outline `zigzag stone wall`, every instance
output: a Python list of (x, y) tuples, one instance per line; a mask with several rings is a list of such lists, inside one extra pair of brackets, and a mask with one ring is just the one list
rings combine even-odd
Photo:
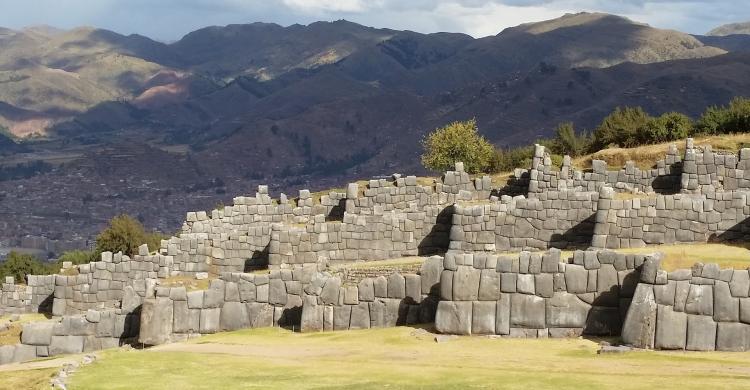
[(482, 254), (447, 254), (440, 282), (441, 300), (436, 314), (435, 327), (439, 332), (453, 334), (494, 334), (515, 337), (574, 337), (582, 334), (599, 335), (619, 335), (623, 317), (627, 311), (638, 280), (638, 268), (648, 256), (619, 254), (606, 251), (576, 251), (572, 259), (561, 262), (559, 249), (543, 253), (522, 252), (517, 258)]
[(695, 264), (692, 269), (684, 269), (668, 272), (660, 269), (659, 258), (646, 261), (621, 335), (624, 342), (642, 348), (670, 349), (700, 351), (750, 351), (750, 277), (747, 270), (720, 269), (717, 264)]
[(41, 276), (33, 275), (28, 275), (27, 285), (22, 285), (16, 284), (13, 277), (7, 277), (0, 290), (0, 314), (11, 313), (50, 312), (52, 307), (52, 301), (51, 296), (54, 290), (54, 275), (45, 275)]
[(589, 247), (594, 227), (593, 217), (597, 209), (598, 194), (594, 192), (560, 191), (548, 191), (531, 198), (502, 196), (499, 201), (491, 201), (487, 204), (463, 206), (459, 204), (454, 207), (453, 222), (450, 233), (450, 249), (467, 252), (478, 251), (507, 251), (516, 250), (579, 247)]

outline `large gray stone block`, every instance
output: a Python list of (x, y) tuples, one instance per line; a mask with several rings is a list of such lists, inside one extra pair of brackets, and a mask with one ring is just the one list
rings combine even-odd
[(632, 345), (641, 348), (653, 348), (656, 328), (657, 312), (657, 307), (652, 286), (648, 284), (639, 284), (632, 300), (623, 325), (621, 337), (625, 344)]
[(324, 286), (320, 295), (321, 300), (325, 304), (337, 304), (339, 296), (341, 284), (340, 278), (336, 277), (328, 278)]
[(687, 334), (687, 340), (686, 349), (693, 351), (712, 351), (716, 349), (716, 337), (717, 327), (716, 323), (711, 316), (688, 315)]
[(218, 332), (220, 328), (220, 322), (221, 308), (207, 308), (201, 310), (200, 315), (200, 334), (210, 334)]
[(440, 277), (443, 269), (443, 259), (438, 256), (433, 256), (424, 261), (420, 270), (422, 294), (437, 294), (436, 287), (440, 281)]
[(36, 322), (34, 323), (28, 323), (23, 325), (21, 336), (21, 342), (24, 344), (39, 346), (45, 346), (50, 344), (55, 324), (54, 322)]
[(323, 306), (318, 305), (316, 296), (304, 294), (303, 297), (303, 301), (301, 321), (300, 328), (301, 332), (319, 332), (323, 331)]
[(350, 329), (365, 329), (370, 328), (370, 315), (369, 306), (367, 302), (362, 302), (357, 305), (352, 306), (351, 313), (350, 325)]
[(687, 320), (687, 314), (673, 311), (672, 306), (658, 305), (657, 314), (657, 324), (654, 345), (655, 349), (666, 349), (670, 350), (677, 349), (686, 349), (688, 321)]
[(750, 288), (750, 273), (746, 270), (734, 270), (732, 278), (730, 284), (730, 288), (732, 296), (744, 298), (749, 296)]
[(721, 351), (747, 351), (750, 347), (750, 325), (741, 323), (718, 322), (717, 327), (716, 350)]
[(435, 325), (436, 330), (441, 333), (448, 334), (467, 335), (471, 334), (472, 308), (473, 302), (463, 302), (441, 301), (438, 305), (436, 316)]
[(556, 292), (551, 299), (546, 300), (546, 327), (551, 328), (582, 328), (586, 325), (586, 321), (591, 306), (579, 299), (576, 295), (564, 292)]
[(545, 328), (545, 299), (534, 295), (518, 294), (512, 294), (511, 299), (511, 327), (532, 328), (540, 329)]
[(689, 314), (706, 315), (713, 316), (713, 300), (713, 286), (709, 285), (699, 285), (691, 284), (685, 304), (685, 312)]
[(453, 277), (453, 301), (472, 301), (477, 300), (481, 273), (480, 270), (476, 269), (471, 266), (459, 266)]
[(250, 326), (248, 313), (246, 304), (238, 302), (226, 302), (221, 309), (220, 318), (220, 329), (223, 331), (228, 331), (247, 328)]
[(276, 305), (285, 305), (287, 302), (287, 296), (286, 285), (283, 280), (279, 279), (271, 279), (269, 282), (269, 303)]
[(334, 321), (333, 325), (335, 330), (348, 330), (350, 323), (352, 309), (352, 305), (342, 305), (340, 306), (334, 306)]
[(148, 345), (159, 345), (169, 342), (173, 329), (173, 301), (166, 297), (159, 297), (155, 298), (148, 298), (144, 300), (141, 310), (140, 323), (139, 342)]
[(510, 332), (510, 306), (511, 308), (510, 300), (511, 294), (501, 294), (500, 298), (497, 302), (496, 309), (496, 319), (495, 330), (497, 334), (504, 335), (508, 335)]
[(388, 290), (388, 298), (402, 299), (406, 297), (405, 277), (398, 273), (394, 273), (389, 275), (387, 279), (388, 283), (387, 292)]
[(479, 287), (478, 299), (482, 301), (495, 301), (499, 299), (500, 295), (500, 274), (495, 271), (495, 269), (483, 269), (481, 271)]
[(84, 348), (84, 342), (85, 336), (52, 336), (50, 345), (48, 351), (49, 355), (52, 356), (64, 354), (71, 354), (82, 353)]
[(496, 301), (473, 301), (472, 318), (472, 329), (471, 333), (480, 335), (495, 334), (496, 320)]
[(713, 311), (714, 320), (718, 322), (739, 322), (739, 298), (732, 297), (728, 283), (723, 281), (716, 281), (716, 283), (713, 287), (713, 296), (714, 300)]
[(358, 297), (359, 301), (368, 302), (372, 302), (375, 298), (373, 283), (373, 280), (370, 278), (365, 278), (359, 282), (357, 287), (358, 291)]
[(535, 293), (540, 296), (546, 298), (552, 297), (554, 291), (553, 274), (549, 273), (544, 273), (542, 274), (534, 275), (535, 285)]
[(579, 265), (571, 264), (567, 264), (565, 268), (565, 280), (567, 291), (574, 294), (587, 293), (588, 274), (587, 270), (583, 266)]

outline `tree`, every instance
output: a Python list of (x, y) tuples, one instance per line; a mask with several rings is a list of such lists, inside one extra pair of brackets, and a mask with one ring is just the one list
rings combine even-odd
[(104, 251), (117, 252), (121, 251), (125, 254), (130, 256), (137, 254), (139, 245), (148, 244), (150, 250), (154, 250), (158, 249), (162, 235), (158, 233), (146, 233), (142, 224), (137, 220), (127, 214), (123, 214), (113, 218), (110, 222), (108, 227), (99, 234), (96, 239), (96, 253), (97, 255)]
[(668, 112), (656, 118), (652, 118), (644, 130), (640, 133), (642, 143), (649, 144), (673, 141), (683, 139), (689, 137), (693, 131), (693, 121), (686, 115), (676, 112)]
[(594, 132), (594, 143), (597, 148), (600, 149), (615, 145), (622, 147), (630, 147), (637, 146), (639, 141), (639, 133), (643, 131), (647, 126), (651, 118), (641, 107), (617, 107), (613, 112), (606, 117)]
[(721, 134), (745, 132), (750, 132), (750, 99), (742, 97), (735, 97), (728, 106), (712, 106), (707, 108), (699, 120), (697, 126), (699, 132), (705, 134)]
[(90, 250), (72, 250), (63, 253), (58, 259), (57, 263), (60, 267), (65, 262), (70, 262), (74, 265), (86, 264), (97, 260), (95, 252)]
[(3, 279), (7, 276), (13, 276), (17, 284), (25, 281), (25, 275), (32, 274), (38, 275), (49, 274), (53, 272), (50, 266), (44, 263), (33, 255), (19, 253), (14, 251), (12, 251), (0, 266), (0, 275)]
[(569, 155), (575, 157), (585, 154), (589, 147), (590, 141), (589, 137), (585, 134), (578, 135), (575, 131), (573, 123), (568, 122), (558, 124), (556, 131), (556, 135), (552, 147), (554, 153), (562, 155)]
[(437, 129), (425, 137), (421, 142), (425, 152), (421, 157), (422, 165), (427, 168), (438, 171), (445, 171), (453, 168), (456, 162), (463, 162), (465, 170), (470, 173), (477, 173), (485, 171), (489, 168), (495, 151), (493, 146), (478, 133), (476, 121), (474, 119), (464, 122), (454, 122), (444, 127)]

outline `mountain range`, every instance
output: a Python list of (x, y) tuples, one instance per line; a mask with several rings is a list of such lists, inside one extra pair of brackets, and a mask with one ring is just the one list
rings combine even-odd
[[(63, 30), (36, 26), (20, 30), (0, 29), (0, 153), (5, 153), (5, 165), (43, 161), (54, 167), (20, 180), (33, 187), (55, 182), (75, 187), (79, 176), (113, 189), (119, 180), (146, 180), (174, 196), (187, 197), (166, 208), (177, 210), (193, 205), (209, 206), (235, 192), (248, 192), (255, 183), (268, 182), (275, 191), (327, 185), (349, 179), (402, 171), (419, 172), (420, 140), (427, 132), (450, 121), (476, 118), (483, 135), (498, 146), (520, 145), (550, 134), (558, 122), (574, 121), (579, 129), (592, 129), (613, 107), (638, 104), (651, 113), (677, 110), (696, 117), (707, 105), (727, 103), (735, 95), (750, 95), (750, 37), (739, 27), (722, 27), (703, 37), (654, 28), (619, 16), (581, 12), (556, 19), (509, 28), (496, 35), (477, 39), (458, 33), (426, 34), (368, 27), (345, 21), (286, 26), (264, 23), (208, 27), (190, 33), (170, 45), (137, 35), (126, 36), (95, 28)], [(19, 180), (0, 182), (7, 195), (0, 205), (11, 211), (23, 197), (14, 190)], [(178, 222), (144, 214), (148, 226), (173, 229)], [(128, 203), (120, 211), (141, 214), (146, 207)], [(81, 206), (84, 210), (98, 206), (95, 198)], [(134, 162), (146, 158), (149, 165)], [(198, 189), (186, 195), (185, 188)]]

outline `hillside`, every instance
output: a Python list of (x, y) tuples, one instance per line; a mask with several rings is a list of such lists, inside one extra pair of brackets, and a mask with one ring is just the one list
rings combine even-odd
[[(65, 31), (37, 27), (17, 31), (0, 29), (0, 125), (19, 138), (41, 133), (45, 136), (23, 144), (27, 153), (12, 153), (2, 164), (49, 162), (53, 168), (27, 179), (0, 182), (0, 212), (9, 223), (0, 223), (0, 239), (47, 234), (68, 241), (71, 224), (90, 235), (115, 211), (140, 215), (147, 226), (171, 231), (179, 226), (178, 216), (190, 208), (207, 208), (259, 184), (271, 184), (271, 191), (292, 193), (301, 188), (319, 189), (353, 179), (408, 171), (427, 174), (419, 164), (420, 140), (429, 131), (448, 122), (475, 117), (483, 134), (497, 146), (527, 144), (538, 137), (548, 136), (560, 121), (574, 121), (578, 129), (591, 129), (617, 105), (640, 105), (653, 114), (675, 110), (696, 116), (708, 105), (724, 104), (736, 95), (750, 95), (748, 41), (728, 41), (723, 37), (694, 37), (680, 32), (657, 29), (613, 15), (583, 13), (507, 29), (498, 35), (479, 39), (452, 33), (425, 34), (367, 27), (344, 21), (287, 26), (259, 23), (200, 29), (169, 45), (136, 35), (125, 36), (104, 30), (81, 28)], [(35, 195), (55, 200), (39, 209)], [(166, 212), (153, 213), (158, 206)]]
[(745, 35), (750, 34), (750, 22), (743, 22), (739, 23), (733, 23), (720, 26), (708, 32), (706, 35), (713, 36), (719, 36), (738, 35), (743, 34)]

